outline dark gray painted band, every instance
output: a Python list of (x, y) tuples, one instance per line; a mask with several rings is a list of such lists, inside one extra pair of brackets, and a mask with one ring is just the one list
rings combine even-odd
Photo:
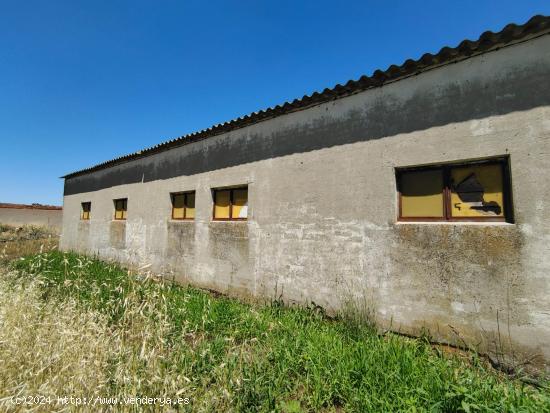
[[(414, 95), (409, 100), (404, 102), (386, 95), (381, 99), (349, 112), (346, 117), (335, 119), (329, 116), (316, 119), (306, 125), (299, 125), (273, 133), (261, 133), (262, 126), (274, 120), (268, 120), (254, 126), (255, 134), (245, 134), (239, 130), (229, 133), (222, 138), (215, 137), (181, 146), (143, 158), (134, 160), (105, 169), (66, 179), (64, 194), (69, 195), (98, 190), (119, 185), (153, 181), (181, 176), (187, 176), (242, 164), (330, 147), (418, 131), (451, 123), (483, 118), (550, 105), (550, 68), (541, 64), (494, 79), (489, 83), (481, 83), (470, 81), (453, 83), (444, 90), (428, 91)], [(304, 116), (308, 110), (299, 113)], [(331, 104), (327, 102), (327, 112)]]

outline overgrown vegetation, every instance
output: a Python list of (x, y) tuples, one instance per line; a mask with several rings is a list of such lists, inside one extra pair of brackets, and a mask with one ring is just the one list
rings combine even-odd
[(5, 264), (11, 260), (18, 257), (49, 250), (57, 248), (59, 237), (56, 232), (49, 228), (39, 226), (27, 225), (19, 227), (4, 224), (0, 224), (0, 265)]
[[(380, 337), (370, 328), (359, 323), (329, 320), (318, 312), (306, 309), (288, 309), (276, 302), (269, 306), (250, 306), (225, 297), (214, 297), (206, 292), (142, 276), (137, 278), (118, 266), (70, 253), (49, 252), (16, 261), (0, 281), (0, 398), (15, 395), (91, 395), (105, 397), (143, 396), (152, 397), (189, 397), (192, 403), (179, 407), (189, 411), (284, 411), (288, 412), (317, 411), (456, 411), (533, 412), (550, 411), (549, 388), (537, 389), (497, 374), (474, 356), (469, 360), (442, 355), (425, 341), (391, 335)], [(142, 410), (143, 406), (118, 406), (115, 410)]]
[(37, 240), (55, 237), (56, 239), (57, 235), (52, 229), (42, 226), (28, 225), (20, 226), (20, 227), (4, 224), (0, 224), (0, 242), (5, 242), (29, 240)]

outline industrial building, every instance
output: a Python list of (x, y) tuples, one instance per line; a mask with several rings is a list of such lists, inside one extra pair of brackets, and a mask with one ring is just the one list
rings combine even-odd
[(352, 303), (368, 311), (380, 327), (413, 335), (428, 332), (433, 340), (471, 347), (509, 362), (527, 362), (548, 370), (550, 355), (550, 83), (550, 17), (536, 16), (523, 25), (508, 25), (498, 33), (486, 32), (476, 41), (467, 41), (355, 80), (85, 169), (65, 175), (62, 249), (93, 254), (134, 267), (146, 267), (184, 283), (250, 299), (280, 299), (288, 304), (317, 305), (334, 314)]

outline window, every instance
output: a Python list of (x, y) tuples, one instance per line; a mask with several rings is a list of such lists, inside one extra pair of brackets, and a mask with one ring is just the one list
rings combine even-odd
[(401, 169), (397, 170), (397, 182), (399, 194), (399, 220), (415, 220), (458, 221), (462, 220), (479, 221), (501, 221), (512, 222), (510, 182), (508, 163), (508, 158), (497, 158), (488, 160), (465, 163), (437, 166)]
[(82, 202), (81, 205), (81, 220), (89, 220), (90, 218), (91, 206), (91, 202)]
[(191, 220), (195, 218), (195, 193), (193, 190), (192, 192), (178, 193), (171, 193), (172, 205), (172, 219), (177, 220)]
[(242, 188), (224, 189), (220, 189), (214, 190), (214, 207), (213, 216), (214, 220), (246, 220), (248, 212), (248, 190), (246, 187)]
[(127, 198), (123, 198), (125, 199), (118, 199), (114, 200), (115, 208), (115, 220), (126, 220), (127, 216)]

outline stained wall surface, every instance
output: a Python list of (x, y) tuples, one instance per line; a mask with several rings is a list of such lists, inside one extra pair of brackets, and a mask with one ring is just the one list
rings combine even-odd
[[(380, 326), (412, 335), (428, 330), (433, 339), (476, 347), (479, 351), (525, 359), (548, 370), (550, 350), (550, 97), (550, 36), (545, 36), (455, 63), (373, 89), (119, 165), (65, 180), (62, 249), (92, 253), (133, 266), (145, 266), (186, 283), (238, 296), (260, 299), (278, 297), (288, 303), (315, 304), (335, 313), (354, 300), (372, 311)], [(396, 168), (477, 159), (508, 154), (512, 181), (514, 223), (401, 223), (397, 218)], [(212, 220), (212, 188), (247, 184), (249, 189), (249, 213), (247, 222), (217, 222)], [(171, 221), (170, 192), (196, 190), (196, 217), (194, 221)], [(128, 220), (114, 221), (113, 199), (128, 197)], [(79, 221), (81, 202), (92, 202), (91, 221)]]

